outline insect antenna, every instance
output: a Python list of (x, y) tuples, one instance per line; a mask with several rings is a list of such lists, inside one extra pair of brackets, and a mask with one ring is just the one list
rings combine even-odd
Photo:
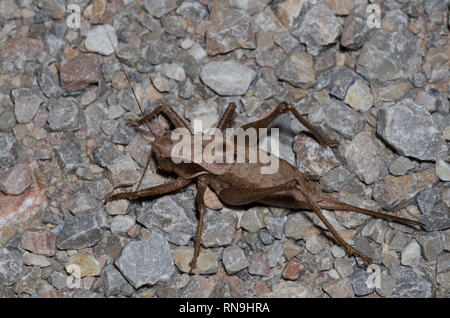
[[(141, 114), (144, 118), (145, 115), (135, 92), (128, 74), (125, 69), (123, 64), (119, 56), (110, 36), (110, 35), (104, 26), (103, 27), (103, 28), (105, 32), (114, 51), (114, 54), (119, 63), (121, 70), (125, 76), (128, 84), (131, 90), (135, 100), (137, 104)], [(144, 171), (138, 183), (135, 191), (138, 191), (141, 184), (148, 168), (151, 158), (153, 150), (153, 148), (152, 147), (148, 156)], [(146, 124), (150, 132), (152, 132), (154, 136), (153, 130), (152, 130), (148, 121)]]

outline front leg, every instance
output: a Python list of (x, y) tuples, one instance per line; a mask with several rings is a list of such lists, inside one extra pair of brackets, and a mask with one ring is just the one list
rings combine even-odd
[(196, 201), (197, 207), (199, 211), (199, 218), (198, 222), (195, 242), (194, 249), (194, 254), (192, 259), (189, 264), (190, 268), (189, 274), (191, 274), (196, 267), (197, 263), (197, 259), (199, 255), (200, 251), (201, 239), (201, 234), (202, 232), (204, 215), (206, 211), (204, 200), (204, 196), (207, 186), (206, 182), (204, 177), (200, 177), (197, 182), (197, 188)]
[(167, 194), (181, 189), (188, 185), (192, 180), (179, 177), (175, 181), (140, 190), (138, 191), (128, 192), (115, 194), (105, 199), (105, 202), (110, 202), (115, 200), (126, 199), (132, 200), (145, 197), (156, 196)]
[(338, 141), (329, 139), (324, 135), (315, 127), (305, 119), (303, 117), (296, 109), (293, 105), (289, 104), (283, 102), (278, 105), (277, 108), (265, 117), (261, 119), (243, 126), (241, 127), (245, 130), (248, 128), (254, 128), (256, 129), (261, 128), (265, 128), (278, 117), (286, 112), (290, 112), (300, 121), (302, 125), (306, 127), (310, 132), (322, 146), (332, 146), (338, 144)]

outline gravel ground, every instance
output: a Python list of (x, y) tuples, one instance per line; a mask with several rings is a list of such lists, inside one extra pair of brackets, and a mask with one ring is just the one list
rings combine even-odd
[[(448, 297), (450, 290), (450, 160), (449, 149), (450, 133), (448, 59), (449, 23), (446, 0), (382, 0), (380, 25), (372, 16), (367, 19), (365, 0), (236, 0), (220, 1), (142, 0), (89, 1), (73, 0), (1, 0), (0, 11), (0, 297), (440, 297)], [(422, 231), (352, 212), (325, 211), (327, 218), (350, 244), (374, 259), (380, 284), (374, 287), (366, 284), (369, 274), (359, 258), (347, 257), (312, 212), (266, 207), (232, 210), (222, 206), (211, 193), (206, 193), (207, 211), (200, 255), (195, 275), (188, 275), (197, 220), (194, 200), (196, 189), (195, 184), (178, 193), (143, 202), (116, 201), (105, 205), (102, 200), (110, 194), (134, 189), (141, 178), (153, 138), (145, 128), (130, 127), (130, 122), (141, 116), (112, 48), (115, 44), (145, 113), (162, 104), (168, 104), (189, 123), (201, 118), (204, 129), (215, 125), (230, 101), (237, 104), (236, 126), (259, 119), (283, 100), (288, 102), (329, 137), (340, 140), (336, 149), (323, 148), (305, 132), (305, 128), (289, 115), (283, 115), (273, 125), (280, 128), (280, 156), (345, 202), (423, 221), (426, 226)], [(152, 166), (146, 174), (141, 188), (174, 180), (156, 173)], [(66, 11), (70, 3), (80, 9), (80, 20)]]

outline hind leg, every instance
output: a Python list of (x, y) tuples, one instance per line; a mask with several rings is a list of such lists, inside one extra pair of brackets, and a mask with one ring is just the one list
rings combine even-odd
[(339, 244), (345, 249), (348, 256), (354, 255), (360, 257), (364, 262), (366, 266), (370, 265), (372, 263), (372, 259), (358, 251), (348, 244), (345, 240), (334, 228), (331, 224), (322, 213), (319, 206), (315, 201), (301, 185), (297, 184), (295, 186), (304, 196), (310, 205), (313, 211), (315, 212), (331, 233)]

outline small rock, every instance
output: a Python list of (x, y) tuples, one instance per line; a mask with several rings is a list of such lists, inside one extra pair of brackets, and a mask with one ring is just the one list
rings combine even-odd
[(48, 230), (38, 229), (36, 228), (26, 229), (22, 235), (22, 240), (21, 244), (22, 248), (30, 251), (36, 254), (48, 256), (54, 256), (56, 252), (56, 242), (57, 236), (49, 231)]
[(39, 39), (18, 36), (16, 37), (11, 37), (2, 44), (2, 50), (0, 53), (0, 59), (1, 59), (13, 62), (22, 60), (23, 61), (30, 61), (34, 59), (40, 53), (44, 51), (44, 47), (43, 42)]
[(234, 213), (230, 212), (224, 212), (216, 215), (204, 223), (204, 227), (202, 231), (202, 245), (206, 247), (212, 247), (225, 246), (231, 244), (234, 240), (238, 219)]
[(98, 133), (100, 131), (102, 122), (106, 121), (112, 110), (111, 106), (109, 110), (106, 108), (104, 104), (98, 101), (93, 103), (89, 105), (82, 111), (86, 124), (86, 133), (87, 137), (95, 137)]
[(284, 80), (288, 82), (294, 86), (306, 89), (313, 86), (316, 80), (315, 73), (313, 67), (313, 60), (312, 56), (302, 51), (294, 50), (284, 59), (278, 65), (275, 70), (275, 74), (279, 79)]
[(287, 216), (287, 219), (285, 227), (285, 233), (287, 237), (296, 240), (305, 239), (309, 231), (313, 227), (313, 223), (301, 212), (293, 213)]
[(406, 266), (417, 267), (419, 264), (421, 256), (421, 252), (420, 245), (414, 240), (412, 240), (410, 244), (405, 247), (402, 251), (401, 256), (401, 264)]
[(337, 192), (341, 190), (343, 186), (349, 183), (351, 179), (353, 179), (354, 175), (343, 167), (339, 166), (329, 171), (323, 176), (320, 179), (320, 183), (326, 187), (326, 191), (335, 191)]
[(450, 254), (446, 253), (439, 257), (437, 264), (437, 272), (440, 273), (450, 271)]
[[(355, 10), (345, 19), (342, 33), (340, 42), (343, 46), (352, 50), (357, 50), (361, 48), (366, 40), (368, 33), (369, 29), (367, 25), (365, 7), (361, 6), (360, 8), (355, 8)], [(364, 8), (364, 13), (360, 12)]]
[(175, 0), (145, 0), (144, 2), (144, 6), (147, 11), (148, 12), (157, 18), (160, 18), (177, 8), (177, 1)]
[(432, 234), (430, 234), (422, 238), (419, 238), (419, 243), (422, 245), (423, 253), (425, 257), (428, 262), (435, 262), (438, 260), (438, 256), (443, 252), (443, 248), (441, 242), (440, 235), (436, 233)]
[(41, 255), (33, 254), (34, 253), (25, 252), (23, 255), (23, 260), (25, 265), (32, 266), (41, 267), (41, 268), (50, 266), (52, 263), (50, 259), (45, 256)]
[(364, 112), (369, 110), (373, 105), (373, 97), (370, 91), (370, 89), (364, 81), (360, 80), (356, 80), (354, 84), (349, 87), (345, 96), (345, 103), (346, 103), (356, 110)]
[(114, 52), (117, 47), (118, 43), (118, 39), (113, 26), (106, 24), (95, 27), (88, 32), (85, 42), (85, 48), (90, 52), (98, 53), (104, 55), (110, 55)]
[(351, 143), (346, 147), (344, 156), (349, 166), (355, 173), (360, 180), (369, 185), (378, 180), (382, 167), (383, 162), (380, 153), (383, 150), (381, 144), (371, 133), (363, 131), (354, 137)]
[(109, 179), (114, 188), (132, 185), (139, 181), (140, 175), (138, 171), (139, 167), (136, 162), (126, 155), (121, 155), (115, 159), (112, 163), (106, 166)]
[(129, 243), (129, 239), (124, 236), (125, 235), (118, 233), (120, 234), (113, 234), (108, 236), (106, 240), (105, 250), (107, 255), (112, 259), (114, 260), (118, 257), (119, 257), (123, 248)]
[(207, 298), (211, 297), (215, 285), (213, 280), (199, 275), (194, 275), (189, 281), (185, 287), (180, 291), (179, 296), (181, 298)]
[(410, 99), (406, 99), (393, 106), (382, 108), (378, 113), (378, 120), (377, 131), (383, 139), (398, 151), (402, 155), (416, 158), (422, 160), (436, 160), (439, 154), (447, 151), (447, 146), (439, 130), (436, 126), (432, 117), (424, 108), (416, 104)]
[(248, 210), (243, 216), (238, 225), (251, 233), (255, 233), (261, 229), (265, 226), (264, 221), (264, 217), (263, 212), (261, 208), (256, 207)]
[(99, 60), (95, 54), (80, 54), (80, 55), (65, 61), (61, 64), (60, 69), (60, 76), (61, 84), (62, 88), (69, 90), (79, 90), (86, 87), (91, 83), (96, 83), (100, 79), (101, 73), (101, 66)]
[(390, 173), (396, 176), (399, 176), (404, 175), (410, 170), (414, 168), (415, 166), (413, 162), (407, 158), (402, 156), (399, 156), (390, 164), (389, 169)]
[(170, 242), (177, 245), (187, 245), (196, 232), (196, 226), (188, 217), (184, 208), (171, 196), (165, 196), (153, 201), (151, 206), (145, 207), (140, 213), (136, 220), (150, 230), (159, 233)]
[(432, 285), (429, 281), (422, 277), (418, 277), (415, 273), (413, 269), (403, 266), (392, 266), (390, 269), (390, 274), (397, 279), (396, 280), (395, 288), (392, 294), (392, 298), (428, 298), (432, 297)]
[(61, 290), (62, 289), (67, 288), (67, 284), (69, 276), (64, 273), (63, 273), (56, 271), (52, 273), (48, 279), (49, 283), (53, 285), (57, 290)]
[(48, 121), (50, 129), (54, 131), (73, 130), (77, 130), (79, 127), (79, 110), (76, 104), (74, 99), (70, 98), (61, 98), (57, 100), (51, 98), (47, 104), (47, 108), (49, 112), (48, 117)]
[(265, 276), (269, 276), (271, 269), (268, 263), (266, 262), (261, 254), (254, 254), (252, 259), (248, 268), (249, 273), (252, 275)]
[(148, 237), (143, 240), (130, 242), (122, 251), (121, 255), (115, 262), (115, 264), (128, 281), (137, 289), (144, 285), (153, 285), (159, 282), (167, 282), (173, 274), (175, 269), (173, 265), (173, 261), (169, 245), (166, 239), (155, 233), (151, 233)]
[(200, 74), (201, 78), (204, 83), (218, 94), (223, 96), (244, 95), (248, 89), (251, 82), (256, 75), (256, 72), (249, 68), (239, 63), (232, 61), (228, 61), (224, 62), (210, 62), (204, 66)]
[(264, 228), (259, 231), (258, 230), (258, 235), (260, 239), (264, 245), (270, 245), (272, 244), (274, 239), (273, 238), (270, 234), (268, 230)]
[(206, 32), (206, 51), (212, 56), (229, 52), (239, 48), (246, 48), (251, 49), (255, 48), (255, 32), (253, 27), (252, 18), (244, 12), (232, 9), (227, 5), (226, 1), (214, 1), (211, 9), (210, 18), (210, 24)]
[[(357, 62), (357, 71), (365, 77), (370, 80), (389, 81), (404, 78), (412, 78), (413, 74), (417, 71), (421, 59), (418, 53), (416, 37), (408, 31), (401, 28), (393, 32), (380, 28), (371, 32), (367, 41), (365, 41)], [(405, 64), (404, 61), (410, 61)]]
[(112, 221), (110, 225), (110, 229), (112, 233), (124, 232), (128, 232), (133, 225), (135, 224), (135, 220), (134, 216), (126, 215), (119, 215), (114, 217), (113, 217)]
[(0, 133), (0, 169), (6, 170), (17, 163), (22, 156), (23, 151), (21, 147), (19, 142), (12, 135), (5, 133)]
[(58, 20), (63, 18), (66, 12), (66, 7), (65, 9), (64, 3), (58, 0), (57, 1), (43, 0), (39, 0), (38, 2), (37, 0), (37, 5), (43, 10), (48, 13), (48, 15), (54, 19)]
[(375, 288), (368, 288), (367, 284), (366, 283), (369, 275), (368, 274), (365, 270), (358, 270), (354, 272), (348, 277), (353, 288), (354, 294), (357, 296), (363, 296), (368, 295), (374, 292)]
[(434, 169), (430, 168), (421, 172), (406, 174), (408, 175), (396, 177), (389, 175), (379, 180), (374, 184), (373, 191), (373, 196), (377, 203), (387, 210), (395, 210), (408, 204), (419, 192), (432, 186), (436, 183), (437, 179)]
[(128, 200), (122, 199), (124, 200), (118, 200), (112, 201), (107, 203), (105, 208), (107, 213), (110, 215), (120, 215), (127, 214), (130, 203)]
[(103, 281), (103, 291), (106, 297), (117, 295), (120, 293), (122, 288), (127, 282), (120, 272), (116, 269), (114, 265), (110, 264), (103, 268), (101, 273), (101, 277)]
[(269, 248), (266, 255), (266, 260), (269, 266), (273, 267), (277, 266), (280, 261), (281, 260), (284, 253), (284, 245), (282, 241), (275, 241)]
[[(216, 273), (218, 269), (218, 255), (214, 252), (210, 250), (205, 250), (201, 249), (199, 255), (197, 259), (197, 265), (193, 272), (195, 274), (207, 275)], [(172, 255), (175, 263), (179, 270), (185, 273), (189, 273), (190, 269), (189, 263), (192, 261), (194, 250), (192, 247), (182, 246), (175, 248)]]
[(323, 103), (325, 107), (325, 111), (327, 119), (326, 124), (331, 128), (346, 138), (353, 138), (357, 134), (363, 130), (365, 124), (365, 120), (363, 116), (359, 113), (355, 111), (344, 103), (340, 101), (336, 100), (328, 100)]
[(3, 285), (10, 286), (17, 282), (23, 275), (24, 270), (23, 263), (23, 257), (21, 253), (16, 249), (0, 248), (0, 281)]
[(88, 193), (78, 193), (68, 202), (67, 206), (70, 211), (74, 214), (76, 214), (97, 208), (100, 204), (98, 200), (92, 195)]
[(324, 283), (323, 290), (332, 298), (353, 298), (354, 296), (353, 290), (349, 280), (348, 278), (342, 278), (337, 280), (329, 282), (325, 284)]
[(394, 276), (391, 276), (384, 273), (381, 274), (380, 287), (375, 289), (377, 290), (376, 291), (380, 296), (385, 297), (391, 297), (392, 294), (395, 287), (396, 279)]
[(228, 274), (232, 275), (235, 274), (243, 269), (248, 267), (249, 263), (245, 255), (244, 251), (240, 248), (235, 245), (224, 249), (222, 259), (223, 257), (223, 263)]
[(316, 254), (325, 248), (328, 244), (327, 245), (327, 240), (320, 235), (318, 234), (314, 234), (310, 236), (309, 236), (307, 240), (306, 241), (306, 249), (313, 254)]
[(269, 216), (265, 216), (264, 221), (264, 223), (271, 236), (272, 236), (277, 239), (281, 239), (283, 236), (284, 228), (286, 221), (287, 218), (283, 217), (284, 218), (267, 215)]
[(79, 213), (75, 216), (66, 218), (63, 229), (61, 231), (57, 239), (57, 247), (62, 250), (73, 249), (78, 249), (93, 246), (102, 239), (102, 233), (99, 222), (97, 218), (97, 211), (95, 210), (88, 211)]
[(302, 268), (302, 264), (294, 260), (290, 260), (283, 270), (282, 277), (285, 279), (292, 280), (296, 280), (299, 278), (300, 274), (300, 269)]
[(21, 293), (34, 294), (36, 291), (38, 289), (41, 277), (41, 272), (40, 268), (36, 267), (32, 267), (20, 278), (15, 286), (14, 291), (17, 293)]
[(305, 14), (303, 19), (298, 19), (299, 21), (297, 25), (293, 28), (292, 34), (298, 38), (300, 42), (305, 43), (307, 46), (308, 52), (312, 54), (317, 55), (322, 46), (325, 46), (336, 42), (342, 30), (341, 26), (333, 12), (326, 6), (320, 2), (316, 4)]
[(293, 150), (296, 154), (297, 162), (297, 166), (301, 172), (305, 174), (311, 179), (316, 180), (320, 178), (330, 170), (340, 165), (339, 161), (335, 157), (332, 151), (327, 147), (323, 147), (314, 139), (308, 136), (302, 134), (294, 140)]
[(146, 39), (146, 43), (148, 44), (147, 57), (148, 62), (154, 65), (165, 63), (168, 63), (176, 59), (176, 57), (180, 55), (180, 50), (182, 50), (170, 42), (164, 41), (155, 33), (151, 33)]
[(333, 245), (331, 249), (331, 251), (334, 257), (337, 258), (341, 258), (345, 256), (346, 255), (345, 251), (342, 247), (335, 245)]
[(441, 159), (438, 159), (436, 163), (436, 175), (443, 181), (450, 181), (450, 164), (447, 162)]
[(32, 178), (29, 171), (27, 164), (17, 164), (6, 172), (6, 173), (0, 176), (0, 191), (6, 194), (11, 195), (19, 195), (24, 192), (28, 188), (29, 188), (32, 182)]
[(350, 276), (353, 272), (353, 267), (352, 265), (347, 258), (339, 258), (335, 260), (335, 267), (338, 272), (342, 277), (346, 277)]
[(44, 102), (44, 98), (40, 92), (37, 92), (31, 89), (20, 89), (17, 96), (14, 99), (15, 107), (14, 111), (15, 111), (16, 118), (18, 123), (26, 123), (30, 122), (38, 111), (40, 107)]
[(180, 64), (176, 63), (172, 63), (168, 64), (163, 64), (163, 69), (165, 74), (168, 78), (173, 79), (180, 82), (184, 81), (186, 79), (186, 75), (183, 68)]
[(58, 98), (61, 96), (62, 92), (61, 85), (60, 87), (59, 82), (58, 75), (48, 69), (49, 68), (42, 67), (39, 72), (38, 75), (37, 79), (39, 86), (46, 97), (51, 98)]
[(78, 266), (80, 271), (80, 277), (84, 277), (99, 276), (101, 270), (99, 262), (92, 255), (80, 253), (78, 253), (69, 257), (68, 261), (65, 265), (66, 270), (69, 274), (72, 273), (74, 266)]

